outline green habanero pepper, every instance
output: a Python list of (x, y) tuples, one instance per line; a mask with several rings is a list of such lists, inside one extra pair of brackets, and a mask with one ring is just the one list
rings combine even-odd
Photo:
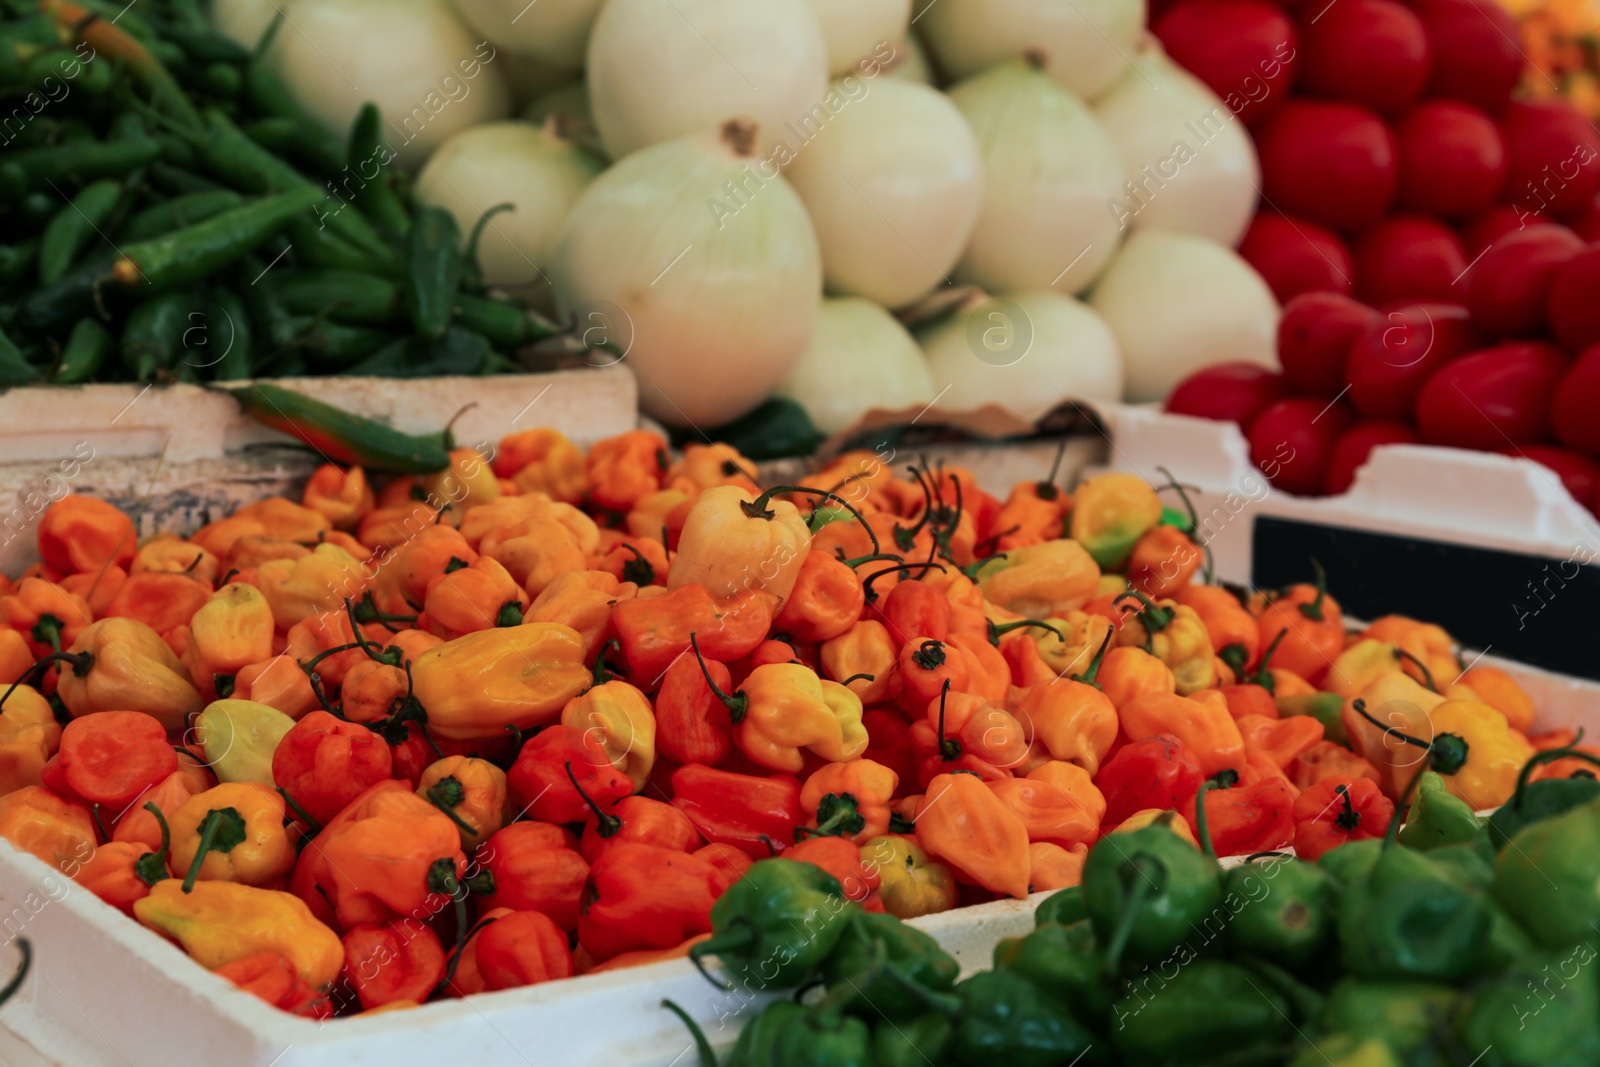
[(1339, 884), (1329, 872), (1313, 863), (1276, 854), (1254, 859), (1228, 870), (1224, 876), (1224, 901), (1233, 916), (1228, 929), (1228, 945), (1237, 952), (1261, 957), (1297, 971), (1307, 966), (1329, 946), (1336, 931)]
[(1200, 959), (1180, 968), (1171, 979), (1154, 973), (1114, 1003), (1111, 1042), (1125, 1062), (1171, 1065), (1206, 1062), (1219, 1056), (1251, 1050), (1276, 1050), (1281, 1059), (1295, 1033), (1288, 1002), (1265, 982), (1240, 965), (1214, 959)]
[(1581, 942), (1575, 946), (1527, 955), (1473, 990), (1458, 1019), (1456, 1033), (1470, 1056), (1482, 1051), (1479, 1067), (1589, 1067), (1600, 1062), (1600, 981), (1592, 964), (1597, 952), (1592, 942)]
[(1406, 1067), (1391, 1048), (1380, 1039), (1345, 1033), (1337, 1033), (1318, 1037), (1312, 1046), (1304, 1049), (1289, 1063), (1287, 1067)]
[(1343, 886), (1347, 887), (1368, 877), (1382, 854), (1382, 839), (1374, 838), (1346, 843), (1323, 854), (1316, 862)]
[(1539, 765), (1570, 757), (1577, 758), (1600, 766), (1600, 759), (1576, 749), (1583, 736), (1580, 730), (1571, 745), (1538, 753), (1528, 760), (1520, 772), (1516, 788), (1511, 798), (1491, 815), (1487, 824), (1491, 843), (1496, 850), (1500, 849), (1523, 828), (1531, 824), (1563, 813), (1600, 797), (1600, 781), (1592, 774), (1561, 779), (1545, 779), (1530, 783), (1530, 775)]
[(779, 999), (770, 1003), (753, 1019), (746, 1024), (741, 1031), (730, 1056), (727, 1067), (767, 1067), (775, 1061), (778, 1045), (778, 1036), (787, 1023), (804, 1015), (806, 1009), (789, 999)]
[(1385, 849), (1366, 880), (1347, 886), (1340, 909), (1338, 927), (1344, 966), (1350, 973), (1364, 977), (1415, 978), (1460, 982), (1481, 966), (1492, 924), (1491, 908), (1484, 894), (1458, 882), (1459, 874), (1430, 861), (1425, 855), (1394, 844)]
[(1420, 1067), (1430, 1067), (1444, 1060), (1430, 1045), (1431, 1036), (1445, 1025), (1462, 995), (1456, 990), (1444, 985), (1415, 981), (1378, 981), (1344, 977), (1332, 987), (1321, 1023), (1322, 1028), (1330, 1031), (1360, 1034), (1381, 1040), (1407, 1063)]
[(1039, 904), (1035, 912), (1035, 923), (1036, 927), (1053, 923), (1068, 926), (1072, 925), (1088, 917), (1081, 884), (1054, 892)]
[(712, 905), (712, 937), (691, 947), (689, 958), (707, 979), (726, 989), (733, 985), (715, 980), (705, 969), (704, 958), (715, 954), (728, 971), (740, 971), (753, 989), (790, 987), (800, 984), (824, 962), (859, 913), (859, 906), (845, 898), (837, 880), (813, 864), (775, 858), (758, 861)]
[(940, 1014), (929, 1014), (896, 1025), (879, 1027), (874, 1034), (873, 1051), (876, 1067), (925, 1067), (942, 1062), (953, 1031), (951, 1020)]
[(956, 988), (964, 1007), (952, 1031), (949, 1049), (956, 1062), (971, 1067), (994, 1067), (999, 1062), (1011, 1067), (1057, 1067), (1070, 1063), (1085, 1067), (1108, 1063), (1111, 1057), (1105, 1043), (1061, 1004), (1018, 973), (1006, 970), (975, 973)]
[(1403, 827), (1399, 832), (1398, 839), (1404, 845), (1422, 851), (1471, 841), (1479, 832), (1480, 824), (1471, 806), (1449, 792), (1441, 775), (1433, 770), (1423, 772)]
[(1175, 949), (1209, 917), (1219, 912), (1223, 897), (1219, 865), (1167, 828), (1175, 813), (1168, 812), (1146, 828), (1104, 839), (1091, 849), (1084, 867), (1082, 882), (1085, 904), (1097, 937), (1104, 944), (1108, 967), (1115, 972), (1125, 961), (1136, 965), (1157, 962)]
[(844, 1003), (844, 1010), (857, 1012), (868, 1017), (905, 1018), (928, 1010), (930, 997), (917, 993), (940, 994), (952, 989), (959, 974), (960, 966), (930, 935), (886, 913), (858, 913), (823, 964), (823, 977), (830, 990), (848, 985), (856, 996)]
[(871, 1067), (873, 1047), (872, 1033), (867, 1023), (860, 1019), (843, 1013), (845, 1002), (855, 996), (854, 989), (832, 990), (815, 1005), (805, 1006), (800, 1014), (789, 1016), (775, 1033), (772, 1058), (763, 1062), (764, 1067)]
[(1497, 857), (1493, 893), (1496, 901), (1541, 944), (1553, 948), (1571, 944), (1591, 935), (1600, 919), (1600, 799), (1528, 826), (1517, 833)]
[(1051, 996), (1064, 1001), (1078, 1018), (1094, 1022), (1109, 1018), (1113, 994), (1105, 975), (1105, 964), (1089, 922), (1081, 921), (1069, 926), (1056, 923), (1042, 924), (1026, 936), (1001, 940), (993, 951), (993, 967), (1020, 975)]

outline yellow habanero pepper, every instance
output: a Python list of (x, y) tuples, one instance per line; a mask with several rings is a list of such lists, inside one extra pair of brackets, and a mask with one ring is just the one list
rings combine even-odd
[(297, 853), (284, 824), (287, 804), (271, 787), (250, 783), (221, 784), (191, 797), (176, 809), (168, 819), (171, 833), (170, 871), (192, 888), (196, 880), (235, 882), (255, 886), (266, 886), (287, 876), (295, 865)]
[(563, 725), (578, 730), (599, 744), (614, 767), (628, 776), (636, 793), (643, 789), (656, 759), (656, 722), (651, 703), (644, 693), (629, 683), (609, 679), (603, 651), (596, 663), (593, 686), (567, 703), (559, 718)]
[(1129, 833), (1159, 823), (1172, 831), (1175, 835), (1198, 849), (1198, 843), (1186, 820), (1178, 816), (1176, 812), (1167, 809), (1151, 808), (1137, 811), (1130, 815), (1108, 833), (1113, 834)]
[(561, 574), (540, 592), (524, 614), (524, 622), (561, 623), (577, 631), (584, 640), (585, 660), (598, 654), (609, 629), (612, 609), (617, 603), (632, 599), (638, 594), (638, 586), (631, 582), (624, 582), (606, 571), (580, 570)]
[(208, 704), (196, 719), (190, 736), (201, 744), (211, 769), (220, 781), (227, 783), (254, 783), (272, 790), (275, 786), (272, 770), (273, 756), (280, 741), (292, 728), (295, 720), (280, 710), (255, 701), (242, 699), (222, 699)]
[(1030, 618), (1044, 618), (1061, 615), (1083, 606), (1092, 596), (1101, 576), (1099, 567), (1087, 551), (1075, 541), (1056, 539), (993, 557), (979, 569), (977, 581), (986, 598), (994, 605)]
[(738, 486), (724, 485), (703, 491), (690, 510), (678, 540), (678, 554), (669, 571), (668, 589), (695, 583), (703, 585), (719, 600), (752, 591), (764, 591), (784, 601), (791, 594), (812, 538), (808, 525), (793, 503), (773, 498), (773, 494), (791, 487), (781, 487), (758, 497)]
[(198, 546), (170, 534), (156, 536), (141, 546), (128, 568), (129, 575), (148, 572), (169, 573), (182, 573), (208, 585), (213, 584), (220, 571), (220, 563), (213, 554)]
[(1082, 545), (1102, 569), (1119, 569), (1126, 561), (1138, 539), (1161, 521), (1163, 506), (1154, 489), (1143, 479), (1131, 474), (1113, 472), (1090, 478), (1074, 491), (1069, 526), (1070, 537)]
[(765, 768), (794, 774), (804, 769), (803, 748), (828, 761), (841, 762), (856, 759), (865, 751), (868, 740), (862, 721), (862, 702), (845, 686), (819, 678), (811, 669), (793, 662), (761, 665), (751, 672), (738, 692), (723, 697), (737, 721), (734, 740), (749, 759)]
[(861, 619), (843, 634), (820, 645), (820, 659), (827, 676), (838, 679), (851, 679), (846, 685), (865, 703), (875, 703), (890, 698), (892, 673), (897, 664), (898, 650), (884, 625), (876, 620)]
[(328, 543), (318, 545), (310, 554), (295, 560), (271, 560), (258, 565), (256, 582), (270, 606), (277, 628), (285, 631), (305, 618), (340, 608), (345, 598), (358, 598), (365, 585), (361, 562), (344, 549)]
[(1430, 714), (1447, 699), (1427, 689), (1402, 671), (1394, 670), (1379, 676), (1364, 689), (1358, 698), (1347, 700), (1341, 710), (1341, 719), (1355, 752), (1379, 770), (1383, 791), (1392, 799), (1397, 798), (1418, 770), (1423, 758), (1420, 752), (1401, 738), (1401, 734), (1426, 739), (1433, 737)]
[(41, 772), (44, 764), (58, 749), (62, 730), (47, 699), (30, 686), (19, 685), (10, 694), (0, 715), (0, 796), (28, 786), (41, 785)]
[(1425, 672), (1435, 680), (1434, 688), (1443, 691), (1461, 672), (1456, 656), (1456, 643), (1449, 633), (1437, 625), (1423, 622), (1400, 615), (1387, 615), (1373, 621), (1361, 636), (1394, 644), (1415, 659), (1407, 663), (1406, 670), (1421, 681)]
[(953, 872), (946, 864), (933, 861), (914, 839), (900, 835), (885, 835), (870, 839), (860, 846), (863, 865), (881, 876), (878, 891), (887, 912), (901, 919), (909, 919), (954, 908), (958, 901), (958, 889)]
[(184, 664), (197, 683), (223, 695), (231, 695), (234, 676), (247, 666), (272, 657), (275, 622), (271, 607), (260, 590), (250, 584), (235, 582), (220, 588), (192, 617), (190, 623), (190, 643), (183, 656)]
[(1030, 636), (1037, 645), (1041, 659), (1058, 675), (1071, 675), (1085, 672), (1113, 626), (1110, 620), (1101, 615), (1077, 611), (1071, 611), (1044, 621), (1061, 633), (1062, 637), (1047, 629), (1035, 629)]
[(58, 685), (58, 695), (74, 718), (105, 710), (129, 710), (151, 715), (171, 733), (182, 732), (189, 715), (200, 711), (204, 703), (183, 665), (161, 636), (148, 625), (130, 618), (114, 617), (97, 620), (82, 630), (67, 653), (73, 666), (61, 673)]
[(1116, 642), (1119, 646), (1143, 648), (1164, 663), (1173, 671), (1177, 694), (1185, 696), (1215, 687), (1217, 680), (1212, 642), (1204, 622), (1193, 608), (1168, 600), (1154, 602), (1135, 590), (1123, 595), (1138, 600), (1142, 607), (1134, 616), (1126, 621), (1118, 632)]
[(431, 498), (450, 505), (450, 509), (444, 512), (443, 521), (458, 526), (464, 514), (473, 507), (490, 503), (500, 496), (500, 487), (492, 469), (475, 448), (456, 448), (449, 453), (450, 462), (446, 468), (422, 478), (420, 484), (423, 491)]
[(459, 831), (464, 852), (470, 854), (492, 834), (507, 824), (516, 813), (509, 798), (507, 773), (487, 760), (465, 756), (450, 756), (431, 764), (423, 771), (416, 793), (450, 816)]
[(559, 502), (573, 503), (581, 502), (586, 486), (585, 460), (582, 451), (557, 429), (540, 428), (515, 433), (501, 440), (492, 464), (496, 476), (510, 479), (522, 493), (542, 492)]
[(581, 692), (591, 679), (584, 663), (584, 639), (568, 625), (534, 622), (516, 626), (479, 631), (447, 642), (418, 656), (413, 665), (413, 695), (426, 711), (429, 729), (439, 737), (460, 741), (503, 739), (509, 725), (525, 731), (555, 721), (567, 703)]
[(1321, 685), (1322, 690), (1335, 693), (1348, 700), (1361, 695), (1368, 686), (1389, 673), (1401, 671), (1404, 660), (1398, 654), (1398, 646), (1386, 641), (1369, 638), (1363, 638), (1350, 645), (1335, 658)]
[(175, 878), (156, 882), (149, 895), (134, 904), (134, 914), (142, 924), (178, 941), (191, 957), (210, 970), (260, 952), (274, 952), (288, 959), (306, 983), (319, 989), (336, 979), (344, 963), (344, 947), (337, 933), (315, 918), (306, 904), (293, 894), (222, 881), (199, 882), (187, 894)]
[[(1478, 811), (1504, 804), (1514, 793), (1521, 768), (1535, 754), (1530, 744), (1511, 730), (1503, 714), (1478, 700), (1447, 699), (1423, 715), (1414, 730), (1389, 730), (1389, 735), (1409, 746), (1416, 757), (1427, 751), (1427, 767), (1441, 775), (1448, 790)], [(1414, 758), (1412, 768), (1404, 773), (1413, 776), (1422, 770), (1421, 758)], [(1396, 783), (1402, 787), (1410, 782), (1408, 777)]]
[(0, 836), (18, 850), (29, 853), (72, 878), (92, 856), (96, 847), (97, 836), (89, 811), (82, 806), (65, 800), (41, 786), (25, 786), (0, 798)]

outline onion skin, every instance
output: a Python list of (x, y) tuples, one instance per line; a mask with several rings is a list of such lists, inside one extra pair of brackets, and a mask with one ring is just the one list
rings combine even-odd
[(820, 432), (832, 434), (848, 428), (870, 409), (899, 410), (924, 406), (935, 397), (928, 364), (922, 350), (901, 324), (879, 306), (861, 298), (824, 298), (811, 344), (777, 391), (801, 403)]
[[(651, 146), (619, 161), (586, 188), (566, 217), (551, 269), (558, 310), (604, 332), (605, 339), (626, 350), (625, 362), (639, 380), (641, 408), (650, 416), (673, 426), (716, 426), (742, 415), (764, 400), (800, 357), (813, 334), (821, 290), (821, 260), (814, 231), (796, 192), (761, 159), (736, 151), (750, 136), (706, 133)], [(597, 361), (614, 358), (596, 351)]]
[(998, 62), (1016, 58), (1031, 49), (1041, 50), (1047, 56), (1047, 70), (1064, 88), (1083, 99), (1092, 100), (1109, 87), (1123, 71), (1146, 25), (1145, 0), (937, 0), (929, 5), (919, 1), (920, 13), (913, 21), (927, 43), (938, 68), (950, 79), (965, 78)]
[(827, 47), (830, 76), (838, 77), (849, 71), (883, 42), (897, 43), (906, 37), (911, 14), (911, 0), (808, 0), (818, 17)]
[(467, 25), (498, 48), (559, 71), (575, 72), (582, 67), (590, 34), (603, 0), (539, 0), (535, 5), (523, 0), (452, 0)]

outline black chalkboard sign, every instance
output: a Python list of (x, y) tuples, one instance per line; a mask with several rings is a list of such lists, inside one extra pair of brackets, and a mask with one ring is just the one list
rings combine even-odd
[(1315, 558), (1327, 572), (1329, 586), (1345, 613), (1365, 620), (1396, 612), (1441, 625), (1466, 646), (1572, 675), (1600, 680), (1600, 551), (1580, 543), (1565, 557), (1536, 556), (1270, 517), (1257, 517), (1253, 528), (1252, 581), (1258, 588), (1274, 588), (1311, 580), (1310, 559)]

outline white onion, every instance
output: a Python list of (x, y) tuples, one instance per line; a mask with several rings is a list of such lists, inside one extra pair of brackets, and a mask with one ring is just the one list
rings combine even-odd
[(1105, 318), (1120, 343), (1127, 369), (1127, 399), (1132, 402), (1161, 400), (1181, 379), (1209, 364), (1225, 361), (1245, 361), (1276, 368), (1275, 342), (1278, 308), (1272, 293), (1257, 273), (1229, 248), (1200, 236), (1149, 229), (1134, 231), (1095, 288), (1090, 302)]
[(933, 327), (923, 338), (936, 393), (942, 391), (942, 407), (975, 408), (987, 403), (999, 404), (1024, 420), (1034, 421), (1065, 400), (1119, 400), (1123, 389), (1123, 365), (1116, 338), (1098, 313), (1082, 302), (1054, 290), (1042, 289), (976, 297), (952, 316)]
[(572, 72), (548, 66), (530, 58), (520, 56), (501, 49), (495, 60), (506, 80), (511, 94), (514, 109), (525, 107), (539, 97), (570, 81), (573, 77)]
[(1232, 246), (1238, 244), (1254, 212), (1261, 177), (1254, 147), (1242, 123), (1205, 85), (1172, 62), (1153, 39), (1135, 56), (1134, 65), (1093, 107), (1096, 115), (1117, 146), (1128, 171), (1128, 182), (1116, 198), (1113, 213), (1124, 227), (1151, 227), (1199, 234)]
[(942, 73), (952, 80), (966, 77), (997, 62), (1018, 57), (1033, 48), (1046, 55), (1049, 73), (1068, 90), (1083, 98), (1093, 99), (1122, 73), (1145, 25), (1145, 0), (936, 0), (914, 20)]
[(477, 127), (455, 135), (434, 153), (417, 177), (416, 192), (421, 201), (446, 208), (454, 215), (464, 235), (470, 232), (484, 212), (504, 202), (514, 205), (511, 211), (498, 213), (488, 222), (479, 244), (479, 260), (487, 283), (511, 286), (545, 281), (562, 221), (582, 190), (602, 169), (601, 162), (549, 129), (518, 122), (500, 122)]
[(298, 102), (333, 132), (345, 135), (364, 101), (374, 101), (381, 109), (389, 144), (404, 167), (420, 163), (432, 149), (458, 131), (506, 116), (509, 100), (502, 72), (495, 66), (496, 50), (470, 33), (440, 0), (292, 0), (286, 10), (290, 24), (276, 37), (275, 48), (279, 69)]
[(254, 48), (277, 15), (280, 4), (275, 0), (213, 0), (210, 13), (211, 20), (219, 32), (247, 48)]
[(816, 239), (803, 205), (784, 179), (753, 154), (754, 132), (731, 123), (723, 130), (658, 144), (623, 159), (590, 184), (567, 215), (552, 270), (559, 310), (598, 327), (615, 326), (610, 339), (627, 350), (626, 361), (638, 377), (642, 410), (667, 424), (712, 427), (742, 414), (766, 398), (802, 354), (814, 331), (821, 287), (821, 264)]
[(894, 410), (929, 403), (934, 395), (926, 357), (906, 329), (880, 306), (857, 297), (823, 299), (811, 344), (777, 390), (802, 404), (819, 430), (831, 434), (849, 427), (871, 408)]
[(887, 73), (892, 77), (927, 85), (934, 85), (933, 72), (925, 50), (916, 37), (910, 34), (893, 44), (895, 54), (887, 66)]
[(1073, 294), (1087, 286), (1113, 256), (1122, 234), (1108, 207), (1126, 176), (1117, 148), (1084, 104), (1031, 63), (1019, 60), (1001, 64), (950, 89), (949, 96), (970, 123), (982, 148), (984, 167), (984, 205), (958, 273), (961, 279), (990, 290), (1050, 288)]
[(809, 0), (820, 22), (827, 48), (830, 76), (843, 75), (881, 44), (893, 44), (905, 36), (911, 13), (911, 0)]
[(575, 71), (582, 67), (589, 35), (603, 0), (454, 0), (455, 6), (469, 26), (496, 47), (562, 71)]
[(737, 119), (756, 125), (763, 157), (769, 155), (786, 124), (806, 114), (827, 92), (827, 49), (815, 14), (806, 0), (610, 0), (603, 8), (590, 38), (586, 72), (597, 126), (609, 154), (616, 160), (641, 147), (684, 135), (716, 129), (725, 121)]
[(862, 296), (889, 307), (899, 307), (922, 296), (947, 279), (971, 235), (982, 201), (982, 173), (978, 146), (967, 123), (947, 97), (926, 86), (882, 77), (868, 82), (850, 75), (833, 86), (840, 106), (823, 113), (811, 141), (801, 146), (786, 173), (810, 211), (821, 246), (827, 286), (831, 292)]
[(529, 103), (523, 112), (524, 119), (540, 127), (551, 122), (560, 134), (600, 158), (606, 158), (595, 127), (586, 84), (581, 80), (576, 80), (545, 92)]

